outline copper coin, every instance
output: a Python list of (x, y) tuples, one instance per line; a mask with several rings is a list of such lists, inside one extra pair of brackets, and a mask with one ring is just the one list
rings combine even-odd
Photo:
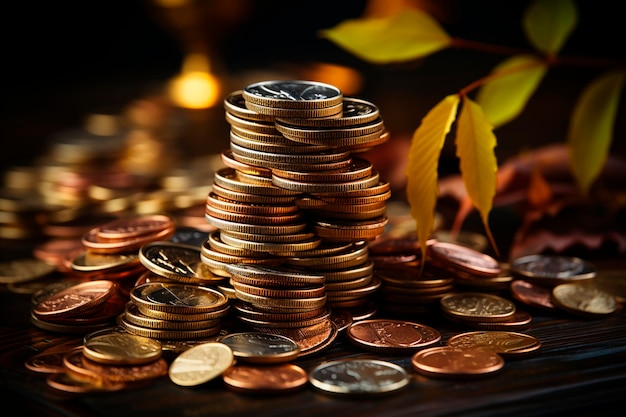
[(63, 364), (63, 359), (72, 349), (82, 350), (82, 346), (76, 346), (75, 343), (73, 348), (69, 348), (62, 350), (57, 350), (53, 349), (35, 355), (27, 359), (24, 364), (27, 369), (35, 372), (48, 374), (65, 372), (65, 368)]
[(122, 383), (134, 383), (154, 379), (166, 375), (168, 371), (168, 363), (162, 358), (153, 361), (145, 364), (117, 366), (119, 365), (107, 365), (98, 363), (87, 358), (81, 350), (75, 350), (64, 357), (64, 364), (71, 374), (77, 376), (82, 376), (93, 381), (97, 384)]
[(308, 381), (308, 376), (305, 370), (294, 364), (280, 364), (260, 366), (245, 365), (239, 364), (228, 369), (221, 375), (226, 386), (237, 391), (260, 393), (280, 393), (295, 390), (304, 387)]
[(516, 279), (511, 283), (510, 288), (511, 295), (517, 300), (531, 307), (532, 307), (544, 310), (554, 310), (555, 307), (551, 299), (551, 290), (547, 287), (537, 285), (521, 279)]
[(504, 361), (502, 357), (492, 349), (478, 348), (460, 348), (448, 346), (430, 347), (419, 351), (412, 356), (411, 361), (412, 366), (415, 371), (426, 376), (439, 377), (473, 377), (491, 374), (500, 370), (504, 365)]
[(54, 373), (49, 375), (46, 380), (48, 386), (57, 390), (69, 393), (85, 393), (103, 391), (118, 391), (127, 388), (127, 385), (123, 383), (119, 383), (103, 384), (97, 385), (94, 383), (76, 378), (69, 374), (64, 372), (59, 373)]
[(116, 286), (112, 281), (106, 280), (98, 280), (80, 283), (69, 287), (56, 293), (41, 301), (32, 311), (36, 316), (44, 317), (53, 316), (68, 316), (77, 315), (104, 303), (116, 293)]
[(365, 349), (378, 352), (395, 352), (399, 353), (413, 351), (435, 344), (441, 339), (440, 333), (433, 328), (422, 324), (407, 321), (383, 319), (372, 319), (354, 322), (347, 329), (347, 335), (350, 341), (356, 345)]
[(174, 220), (168, 216), (156, 214), (154, 215), (146, 215), (134, 217), (127, 217), (121, 218), (97, 227), (97, 235), (99, 238), (112, 239), (131, 239), (140, 236), (157, 232), (171, 228), (174, 224)]
[(437, 241), (428, 246), (429, 253), (432, 257), (445, 265), (467, 272), (483, 276), (496, 276), (501, 273), (501, 268), (497, 260), (490, 256), (470, 247), (454, 243)]

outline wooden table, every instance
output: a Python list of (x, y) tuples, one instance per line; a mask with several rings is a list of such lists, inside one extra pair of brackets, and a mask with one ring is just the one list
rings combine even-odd
[[(227, 389), (219, 378), (194, 388), (177, 386), (165, 376), (145, 387), (119, 392), (72, 395), (62, 394), (48, 387), (43, 376), (34, 373), (25, 368), (24, 361), (32, 355), (74, 336), (49, 333), (35, 327), (29, 322), (30, 298), (3, 290), (0, 294), (0, 341), (0, 395), (5, 409), (24, 415), (51, 416), (110, 416), (114, 417), (167, 416), (272, 416), (391, 416), (540, 416), (567, 413), (574, 415), (590, 415), (610, 406), (622, 408), (626, 392), (626, 312), (621, 311), (611, 317), (599, 319), (578, 318), (564, 313), (547, 314), (531, 311), (533, 320), (529, 328), (522, 331), (541, 340), (541, 349), (532, 356), (515, 359), (505, 359), (505, 366), (499, 373), (478, 379), (458, 380), (427, 378), (411, 370), (410, 356), (367, 353), (353, 345), (341, 334), (327, 350), (294, 361), (308, 371), (321, 361), (349, 357), (373, 357), (393, 362), (405, 368), (411, 375), (410, 385), (399, 392), (378, 396), (338, 397), (321, 392), (308, 385), (295, 393), (276, 395), (254, 395), (239, 393)], [(442, 333), (441, 345), (451, 336), (471, 329), (434, 315), (412, 319), (435, 328)]]

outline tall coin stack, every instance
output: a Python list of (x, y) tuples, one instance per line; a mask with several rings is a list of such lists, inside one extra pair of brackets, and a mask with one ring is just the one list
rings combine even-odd
[(227, 96), (224, 101), (227, 122), (231, 125), (230, 148), (221, 154), (224, 168), (215, 173), (212, 190), (207, 197), (206, 220), (217, 229), (202, 247), (202, 259), (213, 273), (229, 278), (235, 294), (235, 309), (242, 320), (256, 328), (264, 330), (329, 323), (329, 310), (374, 308), (371, 298), (381, 284), (373, 273), (373, 262), (369, 259), (367, 242), (381, 235), (387, 222), (385, 202), (391, 196), (389, 183), (382, 181), (371, 163), (357, 154), (387, 141), (389, 137), (376, 106), (364, 100), (345, 97), (338, 88), (322, 82), (297, 81), (268, 81), (252, 84)]

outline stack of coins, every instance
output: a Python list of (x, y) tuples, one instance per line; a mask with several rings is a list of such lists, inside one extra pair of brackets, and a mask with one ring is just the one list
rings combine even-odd
[(118, 285), (110, 280), (96, 280), (78, 283), (58, 290), (44, 297), (35, 304), (31, 311), (31, 321), (36, 327), (53, 332), (75, 334), (86, 333), (106, 327), (110, 327), (123, 309), (127, 299), (118, 292)]
[(51, 374), (47, 379), (48, 385), (61, 391), (74, 392), (112, 391), (143, 386), (162, 376), (167, 375), (168, 364), (162, 357), (161, 344), (157, 341), (126, 333), (108, 333), (87, 339), (83, 346), (71, 350), (63, 356), (62, 371)]
[(513, 281), (513, 276), (507, 268), (502, 268), (502, 266), (497, 260), (490, 256), (466, 245), (450, 242), (435, 241), (428, 246), (428, 255), (430, 256), (432, 263), (454, 274), (456, 284), (471, 291), (488, 292), (509, 292), (510, 283)]
[(161, 214), (151, 214), (120, 217), (91, 228), (83, 234), (80, 240), (83, 250), (70, 261), (70, 271), (84, 280), (108, 279), (120, 282), (120, 290), (124, 290), (128, 293), (139, 276), (146, 270), (139, 260), (138, 251), (142, 246), (151, 242), (167, 239), (173, 236), (175, 231), (175, 222), (171, 217)]
[(221, 319), (228, 313), (230, 306), (227, 298), (218, 290), (203, 286), (192, 284), (157, 282), (149, 282), (134, 287), (130, 294), (130, 302), (126, 305), (124, 313), (118, 317), (118, 324), (128, 332), (136, 335), (165, 341), (170, 340), (196, 340), (209, 338), (218, 334), (221, 328)]
[[(202, 247), (202, 259), (216, 275), (230, 276), (235, 295), (245, 306), (237, 310), (243, 321), (275, 327), (290, 321), (303, 324), (311, 319), (309, 310), (320, 310), (314, 320), (326, 315), (322, 308), (359, 307), (368, 302), (381, 284), (373, 275), (366, 242), (381, 235), (387, 222), (384, 202), (390, 197), (389, 184), (381, 180), (369, 161), (353, 155), (389, 140), (376, 105), (366, 101), (344, 97), (341, 91), (332, 85), (308, 81), (267, 81), (250, 85), (227, 96), (224, 101), (226, 120), (230, 125), (230, 148), (221, 154), (226, 167), (215, 173), (212, 191), (207, 197), (206, 216), (208, 223), (217, 229)], [(303, 288), (300, 279), (287, 280), (276, 278), (281, 274), (267, 269), (286, 270), (286, 276), (325, 276), (326, 286), (317, 284)], [(307, 317), (304, 322), (274, 315), (277, 309), (291, 309), (289, 313)], [(255, 278), (239, 275), (246, 264), (246, 274), (255, 269)]]

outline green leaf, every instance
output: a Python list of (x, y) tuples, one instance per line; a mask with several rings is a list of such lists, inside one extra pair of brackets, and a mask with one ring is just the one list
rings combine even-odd
[(496, 138), (492, 131), (492, 127), (479, 105), (467, 97), (463, 95), (463, 103), (457, 123), (456, 134), (456, 143), (457, 155), (460, 160), (460, 169), (468, 195), (479, 213), (487, 233), (493, 246), (494, 242), (488, 223), (488, 219), (496, 191), (497, 182), (496, 175), (498, 166), (494, 150), (496, 143)]
[(495, 128), (507, 123), (514, 119), (522, 112), (531, 96), (536, 90), (548, 70), (546, 63), (538, 58), (528, 55), (517, 55), (507, 59), (494, 68), (491, 74), (492, 78), (481, 87), (477, 93), (476, 100), (483, 110), (487, 118)]
[(568, 134), (568, 146), (570, 154), (570, 163), (573, 174), (580, 187), (583, 194), (587, 194), (591, 185), (596, 179), (602, 170), (608, 156), (612, 139), (612, 134), (620, 97), (624, 85), (625, 73), (621, 71), (611, 71), (600, 76), (587, 85), (577, 100), (570, 122)]
[(424, 260), (427, 248), (426, 241), (431, 237), (434, 226), (435, 211), (438, 195), (438, 163), (445, 138), (456, 116), (456, 111), (460, 100), (458, 95), (454, 94), (446, 97), (427, 113), (420, 125), (414, 132), (410, 146), (406, 171), (407, 181), (406, 191), (412, 217), (416, 220), (417, 234)]
[(523, 17), (522, 23), (527, 37), (533, 46), (538, 50), (549, 55), (555, 55), (561, 50), (567, 39), (578, 23), (578, 12), (576, 6), (572, 0), (534, 0), (527, 9)]
[(374, 63), (382, 64), (404, 62), (418, 59), (448, 47), (452, 40), (435, 19), (423, 11), (409, 8), (402, 10), (394, 15), (381, 18), (362, 18), (345, 20), (333, 28), (321, 30), (319, 35), (328, 39), (361, 59)]

